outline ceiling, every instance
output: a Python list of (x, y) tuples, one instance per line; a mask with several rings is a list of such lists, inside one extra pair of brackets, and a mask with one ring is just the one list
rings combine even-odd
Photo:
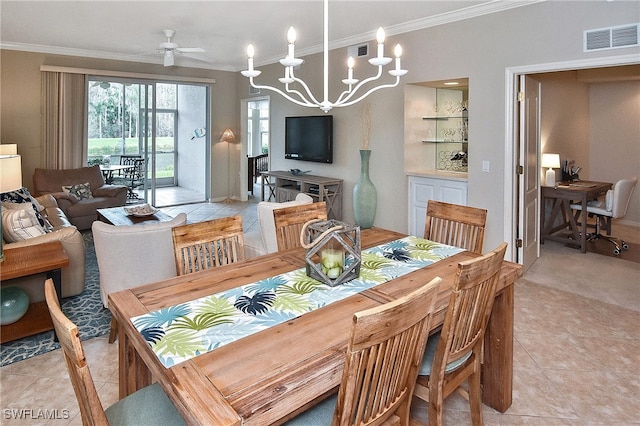
[[(296, 43), (296, 57), (322, 51), (323, 3), (318, 0), (301, 0), (279, 1), (266, 0), (152, 1), (97, 1), (87, 0), (65, 1), (10, 1), (0, 0), (0, 48), (5, 49), (163, 64), (163, 54), (156, 52), (159, 44), (166, 41), (163, 30), (170, 29), (176, 32), (172, 41), (182, 47), (200, 47), (205, 51), (197, 54), (198, 60), (182, 55), (175, 58), (175, 65), (230, 71), (238, 71), (246, 68), (246, 46), (251, 42), (255, 47), (255, 66), (275, 62), (286, 54), (286, 33), (289, 26), (295, 26), (298, 36)], [(329, 40), (331, 48), (345, 47), (374, 40), (377, 27), (383, 26), (388, 36), (535, 3), (543, 0), (492, 0), (470, 1), (459, 0), (437, 1), (433, 0), (385, 1), (330, 0), (329, 5)], [(386, 54), (391, 56), (391, 48), (387, 47)]]

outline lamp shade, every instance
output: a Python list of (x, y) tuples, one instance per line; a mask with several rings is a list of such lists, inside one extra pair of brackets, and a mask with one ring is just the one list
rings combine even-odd
[(545, 153), (542, 155), (542, 159), (541, 166), (545, 168), (560, 168), (560, 158), (559, 154), (549, 153)]
[(226, 129), (225, 129), (219, 141), (220, 142), (232, 142), (235, 140), (235, 136), (232, 130), (228, 128)]
[(22, 188), (21, 156), (17, 155), (0, 155), (0, 193), (9, 192)]
[(0, 144), (0, 155), (17, 155), (17, 144)]

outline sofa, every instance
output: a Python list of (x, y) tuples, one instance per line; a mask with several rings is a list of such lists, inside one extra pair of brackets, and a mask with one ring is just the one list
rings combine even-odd
[(90, 229), (92, 224), (97, 218), (96, 209), (122, 206), (126, 204), (128, 189), (124, 185), (106, 185), (98, 164), (93, 166), (61, 170), (36, 168), (33, 175), (34, 195), (39, 196), (50, 194), (55, 198), (59, 207), (65, 214), (70, 222), (80, 230)]
[[(3, 237), (3, 247), (5, 251), (15, 247), (33, 246), (53, 241), (60, 241), (69, 259), (69, 265), (61, 270), (62, 286), (62, 292), (61, 297), (67, 297), (77, 295), (83, 292), (85, 285), (85, 247), (83, 237), (76, 227), (71, 224), (63, 212), (58, 206), (55, 199), (51, 194), (35, 198), (41, 218), (46, 219), (51, 226), (48, 232), (23, 240), (7, 243)], [(47, 276), (43, 273), (26, 277), (13, 279), (5, 283), (24, 289), (29, 296), (31, 302), (44, 300), (44, 282)], [(5, 213), (13, 207), (5, 200), (2, 204)], [(31, 207), (31, 201), (27, 204)]]
[(272, 210), (298, 205), (310, 204), (314, 201), (312, 197), (303, 193), (299, 193), (293, 201), (284, 202), (280, 203), (263, 201), (258, 203), (257, 212), (259, 228), (246, 232), (244, 236), (245, 254), (247, 259), (278, 251), (274, 219)]

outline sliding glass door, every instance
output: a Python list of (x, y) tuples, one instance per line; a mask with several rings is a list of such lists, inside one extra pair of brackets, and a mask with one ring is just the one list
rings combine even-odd
[[(209, 123), (209, 91), (206, 85), (185, 84), (168, 82), (147, 82), (119, 79), (92, 78), (89, 83), (88, 94), (88, 163), (93, 164), (108, 161), (112, 164), (121, 164), (133, 156), (144, 159), (144, 181), (130, 191), (129, 203), (148, 202), (157, 207), (204, 201), (209, 198), (209, 169), (210, 147), (208, 131)], [(117, 179), (118, 183), (122, 183), (124, 179)]]

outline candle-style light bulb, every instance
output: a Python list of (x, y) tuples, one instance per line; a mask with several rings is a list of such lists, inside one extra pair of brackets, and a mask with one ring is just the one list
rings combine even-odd
[(253, 71), (253, 63), (254, 51), (254, 47), (251, 43), (247, 46), (248, 66), (248, 71)]
[(396, 62), (396, 70), (398, 70), (398, 72), (401, 68), (401, 64), (400, 64), (402, 52), (402, 48), (400, 44), (396, 44), (395, 49), (394, 47), (394, 52), (396, 59), (395, 64)]
[(348, 67), (348, 78), (349, 80), (353, 79), (353, 68), (355, 63), (354, 58), (350, 56), (348, 59), (347, 63)]
[(377, 31), (376, 38), (378, 44), (377, 55), (378, 58), (382, 58), (383, 56), (385, 33), (382, 27), (379, 27)]
[(292, 26), (290, 26), (287, 33), (287, 39), (290, 44), (291, 44), (295, 43), (296, 39), (296, 32), (294, 27)]
[(293, 26), (290, 26), (288, 30), (287, 35), (287, 39), (289, 44), (288, 47), (288, 57), (292, 59), (293, 57), (294, 59), (294, 46), (296, 39), (296, 32)]

